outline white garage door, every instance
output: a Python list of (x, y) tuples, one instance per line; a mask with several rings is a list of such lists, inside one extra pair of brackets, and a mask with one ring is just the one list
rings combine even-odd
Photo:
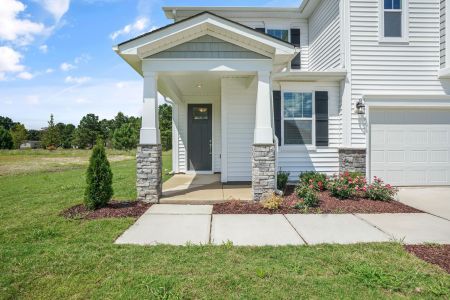
[(450, 109), (429, 109), (425, 108), (415, 109), (398, 109), (386, 108), (380, 109), (370, 108), (370, 177), (377, 176), (394, 185), (402, 186), (425, 185), (450, 185)]

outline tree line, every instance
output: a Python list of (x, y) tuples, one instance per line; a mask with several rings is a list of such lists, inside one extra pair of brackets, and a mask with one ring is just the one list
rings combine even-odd
[[(112, 119), (104, 119), (100, 120), (99, 117), (91, 113), (86, 115), (82, 118), (77, 126), (60, 122), (56, 123), (52, 113), (48, 122), (48, 126), (40, 130), (26, 129), (24, 125), (7, 117), (0, 116), (0, 149), (18, 149), (23, 142), (28, 141), (39, 141), (41, 148), (52, 150), (59, 148), (69, 149), (73, 148), (86, 149), (92, 148), (96, 143), (97, 139), (102, 139), (107, 147), (122, 150), (126, 150), (135, 149), (139, 142), (139, 136), (141, 124), (141, 117), (127, 116), (120, 112)], [(161, 142), (163, 150), (168, 150), (172, 148), (172, 107), (166, 103), (159, 106), (159, 122), (161, 134)]]

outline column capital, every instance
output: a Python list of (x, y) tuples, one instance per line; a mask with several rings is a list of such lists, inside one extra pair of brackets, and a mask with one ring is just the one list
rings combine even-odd
[(144, 73), (143, 71), (144, 78), (156, 78), (158, 77), (158, 73), (157, 72), (149, 71), (145, 71)]

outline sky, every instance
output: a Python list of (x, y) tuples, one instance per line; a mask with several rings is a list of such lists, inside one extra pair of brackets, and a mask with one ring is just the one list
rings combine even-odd
[(120, 110), (127, 115), (139, 116), (142, 102), (142, 78), (112, 50), (112, 46), (140, 34), (171, 23), (164, 15), (162, 6), (268, 6), (297, 7), (301, 0), (227, 0), (223, 2), (202, 0), (0, 0), (0, 116), (5, 116), (22, 123), (29, 129), (39, 129), (46, 126), (52, 113), (56, 122), (78, 124), (81, 117), (89, 113), (94, 113), (101, 118), (113, 118)]

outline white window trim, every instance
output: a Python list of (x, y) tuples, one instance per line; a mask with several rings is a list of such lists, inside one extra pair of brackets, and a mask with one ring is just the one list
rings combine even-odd
[[(282, 90), (281, 93), (281, 148), (292, 150), (299, 150), (305, 148), (309, 150), (316, 150), (316, 125), (315, 102), (315, 90)], [(284, 123), (285, 119), (284, 114), (284, 93), (312, 93), (312, 118), (290, 118), (286, 118), (286, 120), (309, 120), (311, 119), (312, 123), (312, 144), (284, 144)]]
[(409, 4), (409, 0), (402, 0), (402, 9), (398, 10), (391, 10), (394, 11), (402, 11), (402, 37), (384, 37), (384, 0), (379, 0), (379, 24), (378, 28), (379, 34), (379, 43), (408, 43), (409, 41)]

